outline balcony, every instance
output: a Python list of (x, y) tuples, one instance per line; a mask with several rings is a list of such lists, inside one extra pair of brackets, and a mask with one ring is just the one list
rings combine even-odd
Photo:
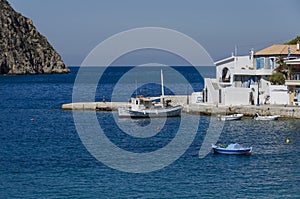
[(259, 75), (259, 76), (264, 75), (272, 75), (273, 71), (272, 69), (255, 69), (245, 68), (247, 69), (243, 68), (245, 69), (236, 69), (232, 70), (232, 74), (237, 75), (248, 75), (252, 76)]
[(285, 82), (286, 85), (289, 86), (300, 86), (300, 73), (295, 73), (297, 74), (290, 75), (286, 81)]

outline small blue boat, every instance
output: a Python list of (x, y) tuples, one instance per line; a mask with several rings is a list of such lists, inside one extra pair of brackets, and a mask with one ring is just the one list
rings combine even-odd
[(231, 155), (251, 155), (252, 151), (252, 147), (242, 147), (240, 144), (236, 143), (235, 144), (223, 145), (214, 145), (213, 143), (212, 148), (214, 153), (224, 154)]

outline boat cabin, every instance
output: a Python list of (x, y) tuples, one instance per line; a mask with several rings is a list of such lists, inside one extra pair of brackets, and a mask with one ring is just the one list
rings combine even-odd
[(157, 108), (162, 107), (162, 104), (155, 101), (162, 98), (158, 97), (147, 97), (147, 98), (142, 96), (138, 96), (135, 98), (131, 98), (130, 105), (132, 110), (139, 110), (144, 109)]

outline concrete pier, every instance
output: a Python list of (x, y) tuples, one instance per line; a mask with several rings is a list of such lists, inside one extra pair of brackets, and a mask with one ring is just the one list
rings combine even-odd
[(250, 116), (251, 117), (255, 115), (255, 113), (257, 113), (261, 115), (280, 115), (280, 117), (287, 118), (296, 118), (300, 119), (300, 106), (295, 106), (273, 105), (265, 105), (255, 106), (257, 105), (251, 106), (252, 105), (246, 106), (227, 106), (207, 105), (203, 104), (199, 105), (193, 105), (195, 104), (191, 105), (188, 105), (184, 106), (184, 112), (192, 114), (208, 115), (221, 113), (229, 115), (230, 114), (238, 113), (243, 114), (246, 116)]
[[(164, 99), (166, 100), (170, 99), (175, 104), (179, 104), (183, 106), (183, 112), (190, 114), (204, 115), (219, 114), (227, 114), (227, 115), (236, 113), (240, 113), (251, 117), (255, 115), (255, 113), (259, 113), (261, 115), (279, 115), (284, 118), (296, 118), (300, 119), (300, 106), (295, 106), (273, 105), (262, 105), (258, 106), (254, 105), (232, 106), (225, 106), (214, 104), (195, 103), (191, 103), (191, 96), (181, 95), (183, 96), (165, 96)], [(119, 106), (123, 106), (128, 104), (128, 102), (80, 102), (76, 103), (73, 103), (61, 105), (63, 110), (79, 110), (102, 111), (117, 111)]]
[[(261, 115), (279, 115), (284, 118), (296, 118), (300, 119), (300, 106), (291, 106), (275, 105), (245, 106), (226, 106), (202, 104), (191, 104), (187, 105), (186, 103), (181, 105), (185, 106), (184, 107), (183, 112), (190, 114), (205, 115), (217, 114), (220, 113), (225, 114), (229, 114), (240, 113), (251, 117), (255, 115), (255, 113), (259, 113)], [(80, 102), (76, 103), (73, 103), (61, 105), (63, 110), (78, 110), (99, 111), (117, 111), (119, 106), (123, 106), (129, 104), (126, 102)]]
[(63, 104), (62, 107), (63, 110), (81, 110), (98, 111), (117, 111), (118, 107), (121, 106), (128, 104), (129, 103), (123, 102), (79, 102), (75, 103)]
[[(63, 110), (82, 110), (101, 111), (117, 111), (118, 107), (120, 106), (124, 106), (128, 104), (128, 102), (77, 102), (75, 103), (63, 104), (62, 107)], [(187, 96), (180, 96), (176, 95), (178, 96), (165, 96), (164, 99), (167, 100), (172, 100), (173, 103), (176, 104), (184, 105), (187, 104)]]

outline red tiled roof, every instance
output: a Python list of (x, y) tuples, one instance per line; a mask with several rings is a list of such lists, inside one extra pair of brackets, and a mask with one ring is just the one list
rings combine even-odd
[(273, 45), (271, 46), (266, 48), (259, 51), (254, 54), (257, 56), (266, 55), (270, 56), (271, 55), (288, 55), (288, 47), (290, 47), (290, 55), (296, 55), (300, 56), (300, 51), (298, 50), (297, 52), (296, 46), (298, 45)]

